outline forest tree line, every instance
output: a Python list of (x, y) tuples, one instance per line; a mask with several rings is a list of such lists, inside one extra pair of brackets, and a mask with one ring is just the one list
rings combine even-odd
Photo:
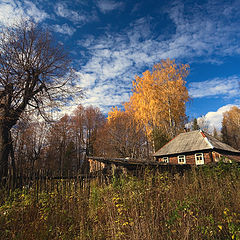
[[(86, 107), (79, 105), (71, 115), (66, 115), (59, 120), (50, 120), (48, 114), (50, 110), (64, 104), (75, 97), (82, 98), (82, 90), (78, 88), (76, 76), (71, 68), (70, 61), (60, 45), (56, 45), (50, 33), (41, 29), (33, 23), (23, 22), (13, 28), (4, 29), (0, 39), (0, 136), (0, 178), (7, 176), (9, 169), (27, 169), (31, 170), (44, 168), (65, 171), (69, 169), (85, 170), (86, 156), (95, 156), (150, 159), (153, 153), (175, 136), (183, 131), (188, 120), (186, 113), (186, 104), (190, 99), (186, 85), (186, 79), (189, 73), (189, 64), (177, 64), (175, 60), (165, 59), (154, 65), (151, 71), (147, 70), (140, 76), (136, 76), (132, 83), (132, 93), (130, 99), (120, 107), (113, 107), (106, 118), (99, 108), (91, 106)], [(239, 149), (240, 144), (239, 133), (239, 109), (235, 107), (228, 112), (224, 114), (222, 133), (223, 141)], [(42, 117), (45, 121), (34, 120), (35, 114)]]
[[(138, 122), (134, 117), (134, 113), (128, 109), (124, 110), (115, 107), (109, 112), (107, 117), (101, 112), (99, 108), (91, 106), (86, 107), (79, 105), (71, 115), (65, 115), (60, 119), (50, 123), (45, 121), (39, 121), (33, 120), (29, 114), (24, 114), (12, 131), (12, 136), (14, 140), (14, 155), (17, 167), (20, 169), (28, 169), (30, 172), (38, 169), (44, 169), (57, 170), (65, 173), (69, 170), (80, 170), (83, 174), (87, 168), (86, 156), (91, 156), (123, 158), (150, 159), (153, 152), (163, 145), (174, 136), (168, 128), (165, 132), (159, 128), (148, 135), (143, 124)], [(240, 147), (240, 119), (240, 109), (234, 106), (228, 111), (223, 114), (222, 128), (221, 133), (216, 131), (209, 132), (217, 138), (237, 149)], [(189, 131), (196, 130), (203, 128), (208, 132), (207, 124), (194, 119), (191, 123)], [(175, 135), (184, 131), (185, 121), (183, 121), (177, 131), (174, 126)], [(170, 124), (166, 126), (171, 128)]]
[(57, 169), (63, 172), (69, 169), (81, 169), (84, 171), (84, 164), (87, 156), (121, 157), (125, 158), (150, 159), (153, 152), (177, 134), (182, 132), (187, 119), (185, 112), (185, 104), (189, 98), (187, 89), (185, 86), (185, 79), (188, 73), (188, 65), (177, 65), (174, 60), (167, 59), (158, 64), (154, 65), (152, 72), (148, 71), (144, 72), (142, 77), (137, 76), (133, 82), (132, 95), (129, 102), (124, 103), (122, 109), (113, 106), (106, 119), (102, 112), (97, 108), (92, 106), (86, 107), (79, 105), (71, 115), (66, 115), (59, 120), (51, 123), (40, 121), (33, 121), (30, 115), (25, 113), (19, 120), (17, 125), (12, 130), (12, 136), (14, 140), (13, 152), (14, 160), (19, 168), (30, 169), (38, 168)]

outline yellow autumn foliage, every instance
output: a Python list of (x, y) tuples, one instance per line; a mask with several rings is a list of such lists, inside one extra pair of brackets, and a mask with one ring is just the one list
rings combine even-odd
[(122, 115), (124, 114), (124, 112), (116, 106), (117, 107), (112, 107), (111, 111), (108, 112), (108, 116), (107, 119), (109, 123), (110, 123), (118, 118)]
[(239, 149), (240, 147), (240, 108), (236, 107), (238, 106), (233, 106), (230, 110), (223, 113), (222, 128), (221, 133), (222, 131), (222, 137), (224, 142), (237, 149)]
[(154, 66), (152, 72), (148, 70), (144, 72), (142, 77), (136, 76), (135, 80), (132, 82), (133, 88), (133, 93), (128, 103), (125, 103), (126, 110), (134, 112), (134, 116), (137, 122), (143, 124), (148, 136), (151, 136), (153, 130), (157, 128), (173, 136), (179, 132), (183, 128), (186, 117), (185, 110), (185, 104), (189, 99), (188, 91), (186, 87), (186, 82), (185, 80), (189, 72), (189, 64), (176, 64), (174, 60), (167, 59), (162, 61)]

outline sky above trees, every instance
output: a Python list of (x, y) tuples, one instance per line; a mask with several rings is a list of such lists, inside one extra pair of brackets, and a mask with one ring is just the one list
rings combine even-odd
[[(54, 34), (57, 41), (64, 45), (73, 60), (73, 65), (79, 77), (79, 83), (86, 91), (85, 98), (81, 102), (86, 105), (93, 105), (99, 107), (106, 114), (112, 106), (121, 105), (122, 102), (129, 101), (132, 85), (135, 75), (139, 75), (148, 69), (152, 69), (153, 65), (166, 58), (175, 59), (177, 63), (190, 64), (190, 72), (187, 78), (187, 87), (192, 100), (187, 105), (187, 114), (190, 118), (205, 115), (207, 119), (220, 128), (222, 112), (230, 109), (233, 104), (239, 106), (240, 58), (240, 17), (240, 1), (225, 1), (221, 0), (211, 1), (116, 1), (101, 0), (91, 1), (58, 1), (36, 0), (30, 1), (0, 0), (0, 22), (2, 26), (9, 25), (17, 21), (22, 17), (30, 17), (40, 24), (49, 28)], [(68, 106), (65, 111), (70, 112), (73, 107)]]

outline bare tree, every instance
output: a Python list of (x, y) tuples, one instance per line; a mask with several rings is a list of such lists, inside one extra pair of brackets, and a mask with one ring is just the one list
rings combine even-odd
[(202, 130), (210, 134), (211, 133), (211, 129), (209, 121), (207, 120), (205, 116), (203, 116), (197, 119), (197, 121), (198, 127)]
[(42, 115), (44, 106), (52, 104), (54, 102), (59, 102), (70, 98), (69, 92), (69, 88), (71, 80), (71, 75), (69, 74), (70, 64), (70, 60), (65, 53), (61, 45), (56, 44), (51, 35), (47, 30), (43, 30), (33, 23), (24, 21), (15, 26), (3, 29), (0, 34), (0, 179), (8, 174), (8, 159), (11, 147), (10, 129), (17, 123), (22, 113), (28, 108), (35, 109)]

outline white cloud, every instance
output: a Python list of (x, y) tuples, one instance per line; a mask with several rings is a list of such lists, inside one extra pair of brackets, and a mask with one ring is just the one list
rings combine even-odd
[[(207, 62), (219, 64), (219, 57), (226, 56), (240, 52), (240, 45), (238, 41), (232, 37), (234, 35), (238, 40), (240, 37), (239, 20), (232, 21), (228, 21), (231, 17), (232, 9), (228, 3), (216, 5), (206, 4), (202, 8), (207, 10), (208, 14), (196, 5), (191, 8), (191, 17), (185, 15), (184, 10), (185, 6), (177, 1), (177, 4), (171, 7), (167, 13), (175, 26), (175, 31), (167, 38), (161, 35), (155, 37), (152, 30), (151, 18), (145, 17), (130, 23), (128, 27), (117, 33), (107, 31), (101, 36), (86, 36), (86, 40), (82, 39), (77, 43), (82, 47), (85, 47), (88, 60), (81, 70), (82, 74), (92, 75), (95, 80), (96, 85), (90, 86), (90, 95), (95, 92), (96, 88), (106, 86), (106, 81), (110, 81), (115, 90), (113, 91), (109, 85), (108, 92), (109, 99), (104, 92), (102, 97), (98, 94), (91, 96), (91, 103), (104, 106), (108, 106), (111, 101), (119, 105), (123, 99), (117, 97), (124, 92), (130, 92), (132, 80), (136, 74), (140, 74), (147, 69), (151, 69), (153, 65), (162, 59), (173, 58), (190, 62), (201, 57)], [(231, 97), (236, 96), (238, 83), (240, 77), (236, 76), (232, 76), (224, 79), (217, 78), (198, 83), (190, 83), (190, 94), (194, 97), (219, 96)], [(240, 8), (236, 8), (236, 15), (240, 12)], [(103, 7), (106, 1), (99, 2)], [(110, 11), (111, 7), (106, 8), (104, 11)], [(230, 24), (225, 24), (227, 20)]]
[(97, 2), (97, 6), (98, 6), (101, 12), (105, 13), (121, 8), (123, 5), (123, 3), (118, 1), (102, 0), (101, 0)]
[[(239, 1), (233, 1), (232, 3), (211, 1), (200, 6), (196, 3), (185, 5), (179, 1), (176, 1), (174, 7), (170, 9), (169, 14), (170, 17), (175, 24), (176, 28), (176, 33), (172, 42), (172, 47), (174, 46), (177, 48), (182, 47), (186, 53), (182, 52), (183, 56), (205, 56), (215, 54), (219, 56), (224, 56), (239, 53), (240, 51), (240, 46), (236, 39), (238, 39), (240, 35), (239, 26), (239, 21), (237, 18), (233, 21), (234, 14), (239, 16), (240, 10)], [(230, 10), (233, 4), (236, 13), (232, 14)], [(188, 15), (184, 14), (188, 11)]]
[(73, 35), (73, 33), (77, 30), (71, 27), (67, 24), (66, 23), (62, 25), (54, 25), (52, 28), (54, 31), (59, 33), (69, 35), (69, 36)]
[(56, 15), (60, 17), (65, 18), (71, 21), (75, 24), (84, 24), (88, 22), (93, 21), (97, 19), (95, 12), (84, 12), (83, 10), (79, 11), (79, 10), (77, 11), (70, 9), (68, 5), (65, 3), (57, 3), (55, 7), (55, 11)]
[(30, 18), (37, 22), (43, 21), (44, 19), (48, 17), (48, 16), (46, 12), (38, 8), (35, 4), (31, 2), (26, 0), (22, 2), (20, 1), (8, 0), (4, 0), (0, 2), (0, 25), (9, 26), (19, 22), (22, 18)]
[(85, 90), (89, 88), (94, 86), (95, 84), (96, 79), (96, 75), (94, 74), (89, 74), (78, 72), (76, 72), (76, 74), (79, 78), (79, 86), (81, 86), (81, 88), (85, 89)]
[(55, 8), (55, 11), (57, 15), (64, 18), (68, 18), (70, 20), (74, 22), (81, 22), (86, 21), (86, 16), (80, 14), (76, 11), (68, 9), (69, 8), (65, 5), (67, 4), (62, 3), (58, 3)]
[(119, 105), (124, 102), (128, 101), (130, 96), (128, 91), (127, 91), (123, 88), (117, 90), (116, 92), (116, 86), (110, 83), (106, 83), (105, 85), (98, 85), (86, 91), (86, 98), (82, 100), (82, 104), (85, 105), (93, 105), (98, 107), (105, 113), (109, 112), (112, 106), (116, 106)]
[[(223, 113), (230, 110), (233, 106), (235, 106), (237, 105), (229, 104), (220, 108), (215, 112), (209, 112), (204, 116), (204, 120), (208, 123), (210, 132), (211, 131), (213, 131), (214, 127), (218, 130), (221, 130), (222, 125)], [(201, 118), (198, 118), (198, 122), (199, 122)], [(240, 106), (236, 106), (239, 107), (240, 107)]]
[(24, 7), (26, 14), (32, 18), (37, 22), (43, 21), (44, 19), (48, 17), (47, 13), (45, 11), (41, 10), (38, 8), (37, 8), (35, 4), (30, 1), (25, 0), (24, 2), (25, 6)]
[(189, 84), (189, 93), (191, 97), (195, 98), (199, 98), (211, 96), (219, 96), (234, 97), (238, 95), (239, 95), (239, 89), (240, 77), (236, 76), (231, 76), (227, 78), (215, 78), (213, 79), (200, 82), (194, 82)]

